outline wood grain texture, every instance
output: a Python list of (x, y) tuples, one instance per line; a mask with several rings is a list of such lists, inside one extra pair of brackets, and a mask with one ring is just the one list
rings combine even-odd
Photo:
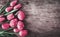
[(24, 21), (25, 25), (25, 28), (29, 30), (29, 33), (27, 37), (60, 37), (60, 0), (20, 0), (20, 4), (21, 2), (23, 6), (22, 9), (25, 13), (26, 15), (26, 17)]

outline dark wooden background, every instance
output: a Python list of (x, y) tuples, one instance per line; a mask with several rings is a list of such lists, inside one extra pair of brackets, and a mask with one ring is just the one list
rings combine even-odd
[[(19, 0), (20, 2), (20, 4), (21, 2), (23, 6), (21, 10), (23, 10), (25, 12), (26, 16), (25, 21), (24, 19), (25, 27), (29, 32), (29, 33), (27, 37), (60, 37), (60, 0)], [(7, 0), (0, 0), (0, 7), (4, 5), (5, 4)]]

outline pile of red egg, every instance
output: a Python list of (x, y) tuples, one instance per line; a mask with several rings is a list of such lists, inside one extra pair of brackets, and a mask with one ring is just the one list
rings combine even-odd
[[(24, 37), (26, 36), (28, 32), (26, 32), (28, 31), (24, 29), (24, 23), (22, 21), (24, 20), (25, 16), (24, 12), (20, 10), (19, 9), (23, 6), (21, 4), (17, 4), (17, 0), (15, 0), (11, 2), (9, 8), (8, 6), (5, 10), (6, 12), (10, 12), (11, 10), (18, 9), (17, 13), (16, 17), (17, 16), (16, 18), (15, 15), (13, 13), (6, 16), (7, 20), (10, 21), (8, 24), (7, 22), (2, 24), (2, 29), (6, 30), (10, 28), (13, 28), (13, 30), (15, 33), (19, 33), (19, 36)], [(2, 21), (6, 20), (3, 16), (4, 15), (0, 15), (0, 22), (4, 22)]]

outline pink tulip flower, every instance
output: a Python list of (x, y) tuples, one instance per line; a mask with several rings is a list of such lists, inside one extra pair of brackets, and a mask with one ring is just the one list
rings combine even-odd
[(20, 21), (18, 21), (17, 27), (19, 30), (23, 30), (24, 26), (24, 23)]
[(18, 11), (18, 15), (17, 16), (19, 20), (24, 20), (25, 16), (24, 12), (22, 11)]
[(15, 0), (11, 2), (10, 5), (11, 6), (15, 6), (17, 4), (17, 0)]
[(13, 14), (9, 14), (8, 16), (7, 14), (7, 19), (10, 20), (11, 20), (15, 17), (14, 16)]
[(13, 27), (11, 28), (16, 27), (18, 21), (15, 17), (15, 19), (12, 19), (10, 22), (10, 26)]
[(14, 9), (20, 9), (21, 8), (21, 4), (16, 4), (18, 5), (14, 6)]
[(8, 7), (4, 10), (7, 12), (9, 12), (14, 8), (12, 7)]
[(19, 33), (19, 29), (15, 28), (12, 30), (17, 33), (18, 31)]
[(28, 33), (28, 31), (27, 30), (23, 30), (19, 32), (19, 34), (21, 37), (25, 37)]
[(7, 30), (9, 28), (9, 24), (8, 23), (4, 23), (3, 25), (2, 23), (2, 29)]

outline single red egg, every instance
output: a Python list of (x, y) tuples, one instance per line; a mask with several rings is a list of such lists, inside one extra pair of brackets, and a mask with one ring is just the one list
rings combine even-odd
[(11, 28), (12, 27), (16, 27), (17, 25), (18, 20), (15, 18), (11, 20), (10, 23)]
[(8, 23), (4, 23), (3, 25), (2, 23), (2, 29), (8, 30), (7, 29), (9, 28), (9, 24)]
[(24, 26), (24, 23), (20, 21), (18, 21), (17, 26), (17, 27), (19, 30), (23, 30)]
[(22, 11), (18, 11), (18, 15), (17, 16), (19, 20), (24, 20), (25, 16), (24, 12)]
[(28, 33), (28, 31), (27, 30), (23, 30), (19, 32), (19, 35), (22, 37), (26, 36)]
[(14, 6), (14, 9), (20, 9), (21, 8), (21, 4), (16, 4), (18, 5)]
[(14, 8), (12, 7), (8, 7), (4, 10), (7, 12), (9, 12)]
[(7, 19), (10, 20), (11, 20), (15, 17), (14, 16), (13, 14), (9, 14), (8, 16), (7, 14)]

